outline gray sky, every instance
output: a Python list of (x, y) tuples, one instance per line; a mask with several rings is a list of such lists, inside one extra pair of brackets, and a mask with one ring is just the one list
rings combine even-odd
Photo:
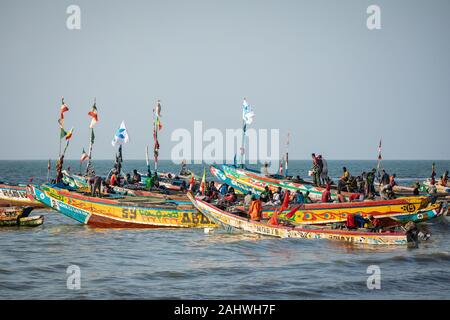
[[(288, 128), (291, 133), (290, 159), (306, 159), (313, 152), (321, 153), (330, 159), (376, 159), (378, 139), (383, 136), (383, 155), (385, 159), (450, 159), (450, 102), (450, 18), (450, 0), (416, 1), (347, 0), (341, 1), (178, 0), (142, 1), (30, 1), (2, 0), (0, 6), (0, 97), (1, 119), (0, 159), (41, 159), (56, 158), (58, 151), (59, 131), (57, 121), (62, 95), (71, 109), (66, 115), (66, 128), (76, 127), (66, 158), (78, 158), (89, 143), (87, 114), (96, 96), (100, 122), (96, 125), (95, 159), (108, 159), (113, 157), (112, 137), (121, 120), (125, 120), (131, 140), (124, 150), (125, 158), (144, 159), (144, 145), (152, 143), (151, 110), (157, 98), (162, 100), (163, 129), (160, 134), (161, 158), (169, 158), (174, 142), (170, 142), (170, 133), (179, 127), (193, 130), (193, 120), (203, 120), (205, 128), (238, 128), (241, 124), (241, 99), (246, 96), (256, 113), (254, 128), (280, 128), (283, 142)], [(366, 8), (372, 4), (380, 5), (382, 30), (369, 31), (366, 26)], [(81, 30), (68, 30), (66, 8), (73, 3), (81, 7)]]

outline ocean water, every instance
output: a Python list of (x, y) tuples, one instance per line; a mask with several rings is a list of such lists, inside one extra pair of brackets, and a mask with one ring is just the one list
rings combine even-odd
[[(450, 299), (450, 222), (444, 219), (428, 224), (433, 238), (417, 248), (360, 246), (322, 240), (276, 239), (251, 235), (227, 234), (220, 230), (206, 235), (202, 229), (168, 230), (97, 229), (82, 225), (54, 211), (43, 209), (33, 213), (45, 215), (46, 220), (44, 226), (28, 229), (0, 228), (0, 299), (378, 299)], [(45, 181), (47, 173), (47, 161), (0, 161), (0, 181), (19, 183), (27, 183), (31, 177), (37, 183)], [(383, 165), (389, 173), (396, 173), (402, 183), (407, 184), (429, 177), (432, 161), (384, 161)], [(329, 161), (330, 175), (336, 178), (344, 165), (355, 175), (376, 166), (376, 161)], [(67, 288), (67, 267), (77, 265), (81, 272), (81, 289), (73, 290)], [(380, 289), (368, 289), (368, 267), (374, 265), (380, 268)], [(310, 161), (290, 161), (290, 174), (305, 176), (310, 166)], [(95, 161), (94, 165), (98, 174), (106, 173), (112, 165), (112, 161)], [(146, 170), (145, 161), (126, 161), (125, 170)], [(438, 175), (450, 167), (450, 161), (436, 161)], [(160, 162), (160, 170), (175, 170), (179, 169), (169, 162)], [(73, 171), (78, 170), (79, 161), (66, 161)], [(199, 174), (204, 170), (202, 164), (190, 167)]]

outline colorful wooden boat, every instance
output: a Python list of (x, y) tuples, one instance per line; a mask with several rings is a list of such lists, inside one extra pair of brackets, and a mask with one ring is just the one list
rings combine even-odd
[(0, 206), (27, 206), (36, 208), (45, 207), (40, 202), (33, 199), (29, 199), (27, 195), (27, 190), (25, 185), (16, 185), (0, 184)]
[[(436, 189), (438, 193), (450, 193), (450, 187), (447, 183), (447, 186), (442, 185), (438, 179), (435, 183)], [(431, 181), (432, 180), (428, 179), (423, 182), (423, 187), (424, 191), (428, 192), (428, 189), (431, 185)]]
[(50, 185), (44, 185), (39, 187), (35, 186), (31, 186), (29, 190), (30, 195), (44, 204), (69, 217), (81, 223), (96, 227), (109, 228), (161, 228), (174, 227), (178, 228), (201, 227), (213, 227), (214, 225), (209, 219), (200, 213), (191, 205), (180, 205), (163, 201), (155, 202), (148, 199), (139, 199), (131, 197), (115, 200), (91, 197), (82, 195), (78, 193), (56, 188)]
[(295, 226), (276, 226), (261, 222), (251, 221), (247, 219), (222, 210), (209, 203), (206, 202), (189, 194), (188, 196), (198, 210), (217, 224), (229, 232), (245, 232), (281, 238), (325, 239), (345, 242), (357, 244), (382, 245), (405, 245), (409, 242), (406, 232), (389, 232), (377, 233), (364, 230), (353, 231), (337, 229), (333, 229), (328, 226), (321, 227), (317, 226), (312, 227), (308, 226), (301, 227)]
[[(221, 183), (226, 183), (244, 193), (251, 192), (258, 195), (264, 190), (266, 186), (273, 191), (275, 191), (280, 187), (285, 190), (289, 190), (294, 192), (298, 190), (304, 193), (309, 192), (310, 199), (317, 200), (321, 200), (322, 194), (326, 189), (322, 187), (317, 187), (311, 184), (294, 182), (289, 180), (283, 180), (264, 176), (255, 172), (226, 165), (214, 165), (209, 168), (211, 172)], [(343, 197), (349, 198), (352, 193), (342, 192)], [(331, 196), (335, 200), (337, 195), (332, 189)]]
[[(443, 210), (442, 203), (431, 203), (432, 199), (428, 197), (423, 196), (421, 197), (407, 197), (390, 200), (338, 203), (329, 203), (307, 204), (300, 206), (289, 208), (280, 214), (280, 217), (287, 220), (296, 225), (321, 224), (341, 222), (346, 222), (348, 214), (358, 214), (365, 218), (372, 216), (379, 219), (384, 218), (388, 218), (405, 223), (409, 221), (418, 222), (429, 220), (437, 217), (441, 215)], [(270, 217), (277, 208), (267, 207), (263, 209), (263, 215)], [(295, 209), (295, 213), (289, 218), (285, 217)]]

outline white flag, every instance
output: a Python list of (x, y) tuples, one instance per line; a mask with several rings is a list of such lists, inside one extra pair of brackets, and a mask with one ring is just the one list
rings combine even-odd
[(248, 104), (244, 98), (243, 105), (243, 119), (245, 123), (246, 124), (248, 125), (252, 123), (255, 115), (252, 109)]
[(112, 141), (112, 146), (114, 147), (118, 145), (122, 145), (128, 142), (129, 140), (128, 132), (127, 132), (124, 121), (123, 120), (119, 128), (116, 132), (114, 137)]

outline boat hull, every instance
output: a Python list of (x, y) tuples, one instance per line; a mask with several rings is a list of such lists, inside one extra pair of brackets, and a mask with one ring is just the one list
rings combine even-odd
[(25, 227), (36, 227), (42, 225), (44, 222), (44, 216), (40, 215), (42, 216), (22, 217), (13, 218), (9, 217), (8, 218), (4, 217), (0, 217), (0, 227), (12, 227), (16, 226)]
[(405, 233), (394, 232), (390, 233), (381, 233), (354, 231), (313, 228), (290, 227), (284, 226), (274, 226), (261, 222), (252, 221), (226, 212), (189, 194), (191, 200), (198, 210), (207, 216), (218, 225), (230, 232), (238, 231), (282, 238), (322, 239), (358, 244), (379, 245), (407, 245), (407, 237)]

